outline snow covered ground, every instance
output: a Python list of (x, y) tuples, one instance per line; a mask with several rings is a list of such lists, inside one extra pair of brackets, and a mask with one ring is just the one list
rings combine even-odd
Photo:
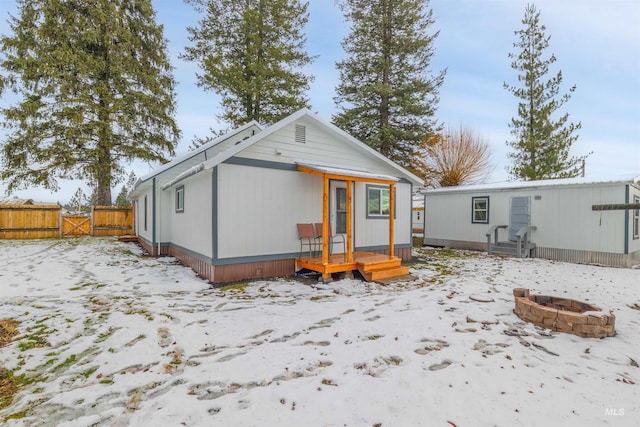
[[(0, 319), (12, 318), (20, 322), (18, 339), (0, 351), (0, 365), (31, 381), (0, 414), (8, 426), (420, 426), (627, 426), (640, 425), (640, 269), (618, 269), (527, 259), (504, 259), (476, 253), (430, 250), (415, 253), (426, 260), (411, 266), (417, 281), (385, 286), (348, 279), (325, 284), (285, 279), (252, 282), (229, 289), (214, 289), (170, 258), (146, 258), (137, 246), (108, 239), (85, 238), (68, 240), (0, 241)], [(569, 297), (593, 303), (616, 314), (616, 337), (589, 339), (546, 331), (520, 321), (513, 312), (514, 287), (527, 287), (534, 293)]]

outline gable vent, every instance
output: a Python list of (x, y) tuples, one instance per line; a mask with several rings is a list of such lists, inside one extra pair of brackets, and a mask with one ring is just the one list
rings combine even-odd
[(303, 125), (296, 124), (295, 127), (295, 142), (300, 143), (306, 143), (306, 127)]

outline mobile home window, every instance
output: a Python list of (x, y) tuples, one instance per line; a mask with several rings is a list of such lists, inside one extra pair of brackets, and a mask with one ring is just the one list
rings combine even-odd
[(181, 186), (176, 188), (175, 193), (175, 209), (176, 213), (180, 213), (184, 212), (184, 186)]
[(489, 197), (472, 197), (472, 223), (489, 224)]
[(367, 213), (367, 217), (380, 218), (388, 217), (390, 206), (389, 188), (387, 187), (367, 186), (367, 204), (368, 208)]
[[(639, 239), (640, 237), (640, 209), (635, 209), (633, 212), (633, 238), (635, 239)], [(638, 204), (639, 202), (640, 204), (640, 197), (636, 196), (634, 196), (634, 203)]]

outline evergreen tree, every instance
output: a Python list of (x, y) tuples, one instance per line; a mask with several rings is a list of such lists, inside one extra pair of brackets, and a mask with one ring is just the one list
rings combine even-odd
[(340, 79), (335, 100), (339, 113), (332, 118), (335, 124), (397, 163), (421, 176), (425, 176), (425, 144), (423, 136), (434, 132), (437, 125), (434, 116), (437, 107), (439, 89), (444, 81), (446, 69), (434, 75), (428, 71), (434, 52), (434, 41), (440, 32), (429, 34), (428, 30), (435, 23), (426, 0), (341, 0), (340, 6), (345, 16), (351, 23), (351, 31), (342, 44), (347, 56), (337, 64), (340, 74)]
[(120, 192), (117, 197), (115, 203), (116, 206), (127, 207), (131, 206), (130, 202), (127, 198), (128, 194), (132, 191), (135, 185), (137, 178), (134, 172), (132, 170), (127, 181), (122, 187)]
[(300, 71), (314, 60), (304, 50), (306, 39), (302, 30), (308, 20), (308, 3), (297, 0), (185, 0), (196, 8), (203, 16), (197, 27), (189, 27), (191, 46), (186, 48), (186, 53), (181, 57), (198, 63), (203, 73), (198, 75), (198, 85), (208, 90), (212, 90), (221, 96), (223, 113), (220, 118), (236, 126), (255, 120), (262, 123), (271, 124), (308, 105), (307, 91), (312, 77)]
[(87, 212), (91, 212), (91, 204), (89, 199), (80, 187), (79, 187), (73, 195), (70, 200), (65, 206), (66, 209), (72, 212), (80, 213)]
[(540, 13), (534, 5), (527, 5), (522, 23), (524, 27), (520, 30), (514, 32), (519, 40), (512, 45), (520, 52), (508, 54), (513, 60), (511, 67), (519, 72), (518, 81), (522, 86), (504, 83), (504, 87), (522, 101), (518, 105), (518, 117), (511, 120), (509, 126), (515, 140), (506, 143), (515, 150), (508, 155), (514, 162), (509, 172), (515, 179), (534, 180), (573, 177), (578, 176), (587, 156), (569, 157), (569, 150), (578, 137), (574, 132), (581, 128), (581, 124), (568, 123), (569, 114), (567, 113), (554, 120), (554, 113), (568, 101), (576, 86), (572, 86), (566, 94), (558, 97), (563, 79), (562, 72), (546, 77), (550, 72), (550, 65), (556, 61), (555, 55), (544, 57), (544, 52), (549, 46), (550, 36), (545, 36), (546, 27), (539, 22)]
[(5, 89), (12, 89), (18, 96), (19, 102), (1, 111), (10, 132), (2, 147), (2, 169), (0, 177), (8, 182), (8, 191), (33, 184), (56, 190), (58, 178), (77, 178), (96, 184), (96, 204), (111, 205), (111, 187), (123, 173), (121, 162), (136, 159), (164, 162), (166, 153), (172, 154), (179, 134), (175, 121), (174, 81), (167, 55), (167, 46), (162, 27), (156, 24), (151, 0), (95, 0), (91, 2), (72, 0), (17, 0), (18, 16), (9, 18), (12, 35), (0, 37), (0, 69), (6, 70)]

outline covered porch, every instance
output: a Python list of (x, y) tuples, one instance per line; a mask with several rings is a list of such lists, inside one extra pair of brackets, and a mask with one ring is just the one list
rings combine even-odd
[[(395, 204), (395, 186), (398, 180), (394, 177), (341, 168), (301, 163), (296, 166), (299, 171), (321, 177), (323, 184), (322, 201), (322, 233), (321, 250), (319, 256), (301, 257), (296, 259), (296, 266), (320, 273), (324, 281), (330, 280), (332, 274), (342, 272), (350, 274), (355, 270), (359, 271), (367, 281), (372, 281), (407, 275), (410, 269), (401, 265), (401, 259), (394, 255), (395, 226), (394, 222)], [(389, 186), (388, 240), (388, 254), (382, 254), (370, 252), (354, 252), (353, 235), (353, 186), (354, 182), (362, 182)], [(345, 253), (331, 253), (330, 249), (329, 200), (329, 181), (342, 181), (346, 182), (346, 212)]]

